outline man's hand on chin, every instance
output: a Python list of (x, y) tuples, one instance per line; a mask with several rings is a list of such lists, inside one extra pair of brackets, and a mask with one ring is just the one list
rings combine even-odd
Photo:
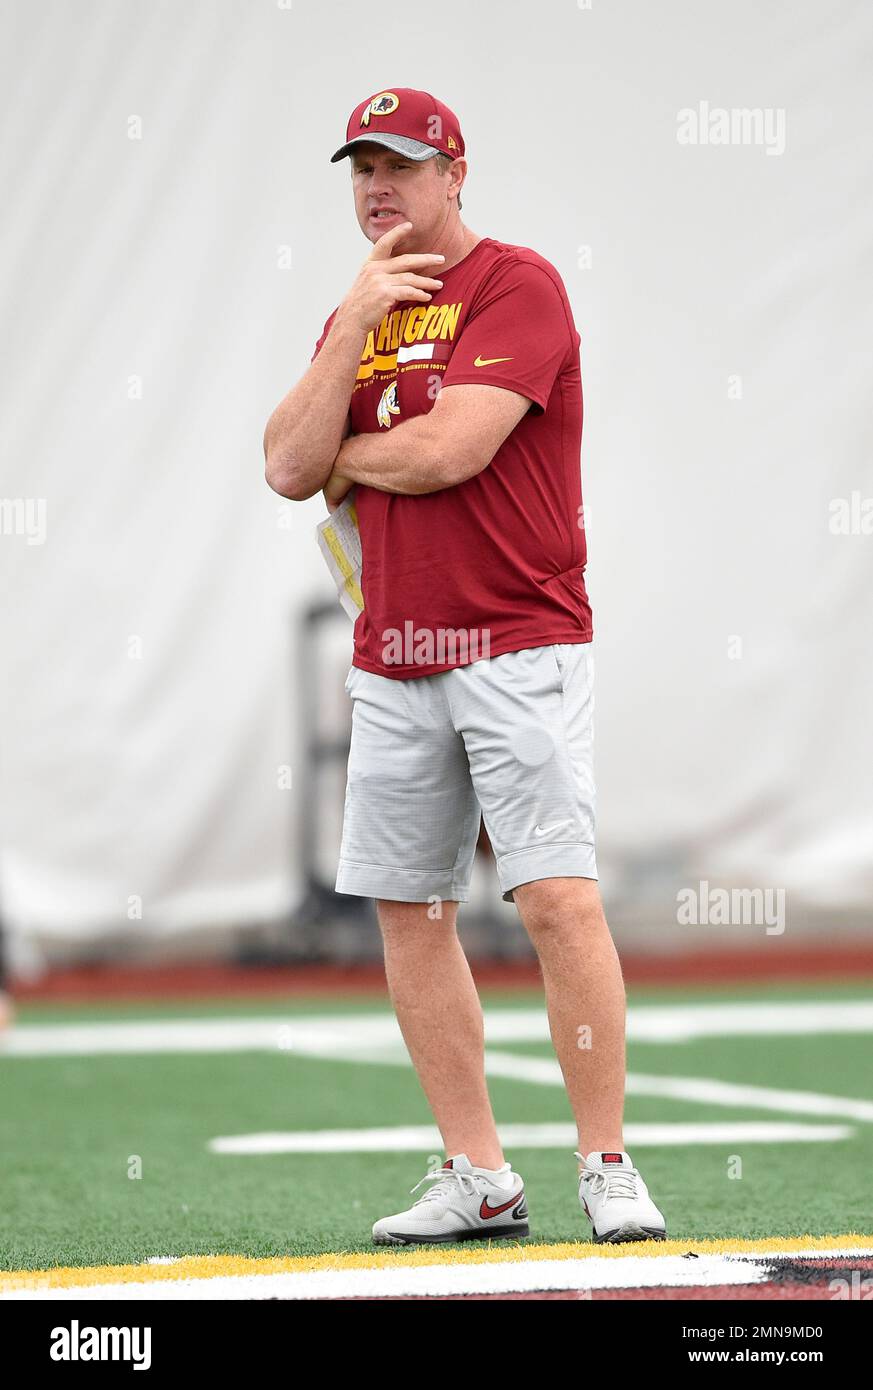
[(328, 479), (323, 491), (324, 498), (329, 512), (334, 512), (340, 503), (355, 484), (351, 480), (333, 471)]

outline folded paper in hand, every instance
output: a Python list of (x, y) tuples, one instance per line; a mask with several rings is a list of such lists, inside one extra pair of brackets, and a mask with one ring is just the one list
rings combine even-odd
[(329, 517), (317, 526), (317, 541), (333, 578), (342, 606), (352, 620), (356, 620), (365, 605), (361, 588), (362, 556), (359, 528), (352, 490)]

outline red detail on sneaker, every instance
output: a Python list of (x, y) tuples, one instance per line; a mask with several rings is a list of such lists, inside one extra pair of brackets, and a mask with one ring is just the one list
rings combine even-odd
[(523, 1188), (520, 1192), (516, 1192), (508, 1201), (496, 1208), (489, 1206), (487, 1198), (483, 1198), (480, 1208), (479, 1214), (481, 1219), (486, 1220), (503, 1213), (519, 1203), (524, 1194)]
[(622, 1157), (621, 1153), (601, 1153), (601, 1159), (603, 1163), (622, 1163)]
[(445, 1169), (453, 1169), (453, 1159), (449, 1159), (441, 1166)]

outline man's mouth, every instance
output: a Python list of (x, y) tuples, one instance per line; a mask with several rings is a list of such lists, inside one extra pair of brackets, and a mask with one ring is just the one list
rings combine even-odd
[(397, 209), (390, 208), (381, 208), (371, 210), (369, 216), (375, 220), (387, 220), (394, 216), (400, 215)]

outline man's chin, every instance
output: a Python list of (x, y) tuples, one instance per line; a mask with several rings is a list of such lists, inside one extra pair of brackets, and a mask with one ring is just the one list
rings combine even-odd
[[(368, 217), (362, 226), (365, 236), (374, 244), (386, 233), (409, 219), (402, 215), (397, 217), (383, 220), (382, 226), (378, 221), (374, 221)], [(407, 252), (410, 248), (409, 243), (415, 236), (414, 230), (406, 233), (395, 243), (395, 247), (403, 247)]]

